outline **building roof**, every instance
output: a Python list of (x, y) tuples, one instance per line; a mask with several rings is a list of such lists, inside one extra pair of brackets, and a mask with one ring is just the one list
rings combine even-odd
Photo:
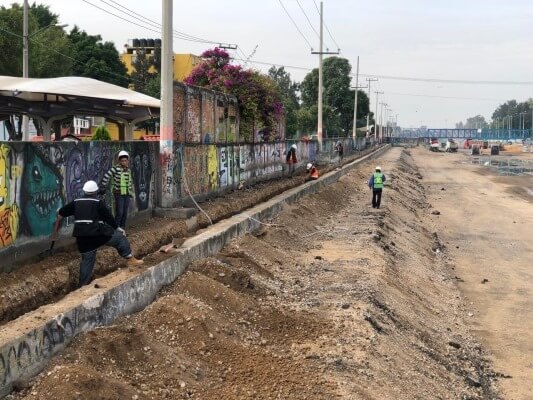
[(44, 119), (65, 115), (103, 116), (112, 119), (132, 121), (159, 115), (160, 100), (128, 89), (93, 79), (81, 77), (67, 77), (40, 79), (0, 76), (0, 118), (15, 114), (23, 114)]

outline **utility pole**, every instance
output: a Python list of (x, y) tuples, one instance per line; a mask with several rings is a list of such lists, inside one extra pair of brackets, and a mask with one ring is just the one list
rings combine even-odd
[(174, 168), (177, 161), (174, 157), (173, 144), (173, 46), (173, 0), (162, 0), (162, 34), (161, 69), (161, 93), (160, 138), (161, 186), (161, 198), (160, 200), (162, 208), (169, 208), (173, 207), (176, 200), (175, 191)]
[[(379, 140), (378, 129), (377, 119), (378, 105), (378, 98), (379, 94), (383, 94), (383, 92), (375, 91), (376, 97), (375, 116), (375, 136), (376, 140)], [(382, 133), (382, 125), (380, 125), (380, 130)]]
[[(370, 109), (371, 91), (371, 82), (375, 81), (379, 81), (378, 80), (377, 78), (367, 78), (366, 80), (368, 83), (368, 92), (369, 106), (369, 110), (367, 116), (367, 129), (366, 127), (367, 135), (369, 132), (369, 119)], [(378, 116), (375, 116), (375, 121), (377, 117)]]
[[(29, 38), (28, 34), (29, 28), (29, 9), (28, 0), (24, 0), (23, 7), (23, 72), (23, 78), (29, 78)], [(29, 120), (28, 116), (24, 113), (22, 123), (22, 141), (30, 141), (29, 128)]]
[(320, 21), (319, 48), (319, 52), (311, 52), (311, 54), (319, 54), (319, 71), (318, 94), (318, 115), (317, 132), (317, 136), (319, 148), (319, 152), (323, 151), (322, 150), (323, 130), (323, 55), (332, 54), (339, 54), (339, 52), (323, 52), (323, 3), (321, 0), (320, 5)]
[(358, 85), (359, 65), (359, 56), (357, 56), (356, 78), (355, 93), (354, 112), (353, 123), (352, 138), (355, 145), (356, 135), (356, 129), (357, 113), (358, 103), (357, 105), (358, 99)]

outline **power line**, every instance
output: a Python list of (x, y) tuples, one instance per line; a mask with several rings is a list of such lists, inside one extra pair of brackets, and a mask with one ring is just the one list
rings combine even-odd
[[(113, 0), (109, 0), (109, 2), (113, 3), (122, 8), (128, 11), (134, 15), (129, 14), (108, 3), (103, 0), (99, 0), (101, 1), (109, 6), (114, 8), (136, 19), (141, 20), (141, 19), (150, 22), (151, 24), (155, 24), (158, 28), (161, 28), (161, 23), (146, 17), (141, 14), (136, 12)], [(212, 41), (195, 36), (175, 30), (173, 32), (177, 35), (182, 37), (184, 40), (199, 41), (197, 42), (216, 44), (221, 42)]]
[(321, 37), (314, 27), (302, 6), (299, 0), (296, 0), (299, 7), (302, 12), (307, 20), (311, 28), (314, 32), (319, 39)]
[(302, 32), (292, 17), (283, 4), (281, 0), (278, 0), (280, 4), (284, 10), (287, 15), (290, 19), (295, 27), (298, 31), (302, 37), (312, 50), (312, 48), (313, 46), (311, 44), (304, 34)]
[[(340, 51), (340, 47), (333, 37), (326, 23), (324, 21), (323, 23), (325, 28), (333, 42), (337, 47)], [(319, 15), (320, 15), (320, 11), (318, 6), (315, 0), (313, 0), (316, 9)]]
[(469, 80), (455, 80), (451, 79), (429, 78), (408, 77), (390, 76), (385, 75), (365, 74), (360, 74), (360, 76), (371, 77), (375, 77), (381, 79), (399, 80), (406, 81), (429, 82), (435, 83), (468, 84), (491, 85), (533, 85), (533, 81), (491, 81)]
[(500, 102), (504, 102), (505, 100), (498, 99), (484, 98), (463, 97), (449, 96), (427, 95), (419, 94), (401, 93), (387, 92), (388, 95), (408, 96), (417, 97), (438, 98), (446, 99), (461, 100), (472, 100), (483, 101)]

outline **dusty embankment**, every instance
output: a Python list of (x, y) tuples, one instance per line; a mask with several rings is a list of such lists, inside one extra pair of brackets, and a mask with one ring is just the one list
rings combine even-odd
[[(42, 261), (25, 265), (10, 273), (0, 273), (0, 325), (41, 306), (58, 300), (76, 288), (79, 269), (79, 254), (74, 245)], [(187, 238), (195, 233), (188, 230), (185, 221), (168, 218), (154, 218), (141, 224), (127, 229), (128, 236), (135, 254), (144, 258), (146, 263), (141, 269), (137, 268), (131, 272), (136, 273), (157, 263), (169, 256), (156, 253), (161, 246), (170, 243), (174, 239)], [(202, 203), (202, 207), (214, 222), (227, 218), (304, 182), (304, 173), (291, 179), (283, 178), (261, 183), (232, 192), (218, 198)], [(104, 276), (124, 266), (124, 260), (117, 255), (114, 249), (102, 248), (98, 253), (95, 271), (97, 277)], [(199, 228), (206, 227), (209, 222), (201, 212), (198, 216)], [(335, 166), (323, 166), (321, 172), (332, 170)], [(361, 152), (360, 157), (374, 150), (374, 148)], [(358, 157), (344, 159), (346, 163)]]
[[(482, 341), (491, 354), (495, 369), (508, 377), (499, 381), (504, 398), (515, 400), (533, 400), (533, 228), (533, 175), (511, 176), (500, 176), (494, 169), (470, 164), (471, 157), (465, 154), (429, 155), (422, 148), (413, 152), (417, 165), (422, 168), (430, 202), (442, 214), (433, 217), (433, 227), (440, 232), (454, 261), (458, 284), (467, 301), (467, 325)], [(532, 154), (515, 154), (512, 159), (531, 159)], [(492, 162), (503, 158), (494, 156)]]
[(11, 399), (294, 399), (498, 399), (493, 390), (493, 375), (486, 362), (481, 347), (471, 338), (463, 321), (465, 311), (455, 283), (449, 273), (444, 247), (424, 223), (428, 209), (417, 172), (407, 152), (399, 158), (401, 150), (393, 149), (379, 160), (389, 178), (381, 210), (375, 210), (368, 206), (370, 197), (365, 181), (375, 164), (366, 164), (320, 192), (288, 207), (269, 225), (259, 232), (233, 241), (217, 256), (194, 263), (182, 277), (164, 290), (156, 301), (142, 312), (119, 320), (116, 324), (81, 335), (27, 387), (12, 395)]

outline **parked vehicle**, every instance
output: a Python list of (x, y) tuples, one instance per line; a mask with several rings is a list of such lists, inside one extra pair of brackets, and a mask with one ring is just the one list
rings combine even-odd
[(430, 151), (439, 152), (440, 150), (440, 144), (438, 139), (437, 138), (433, 138), (431, 139), (430, 140), (429, 149)]
[(448, 152), (457, 152), (458, 150), (458, 144), (451, 138), (447, 140), (446, 145), (445, 151)]

